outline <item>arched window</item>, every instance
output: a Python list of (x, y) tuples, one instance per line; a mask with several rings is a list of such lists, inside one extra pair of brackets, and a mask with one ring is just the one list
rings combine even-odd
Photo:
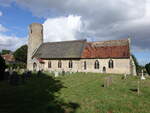
[(33, 70), (36, 71), (37, 67), (37, 65), (34, 61), (33, 66)]
[(51, 68), (51, 61), (49, 61), (48, 64), (48, 68)]
[(61, 68), (62, 66), (61, 60), (59, 60), (58, 63), (58, 68)]
[(108, 67), (110, 68), (114, 68), (114, 63), (112, 59), (110, 59), (108, 63)]
[(103, 69), (103, 73), (106, 73), (106, 67), (104, 65)]
[(73, 68), (73, 63), (71, 59), (69, 62), (69, 68)]
[(99, 69), (99, 62), (100, 61), (96, 60), (94, 66), (95, 69)]
[(86, 70), (87, 66), (86, 65), (86, 61), (84, 61), (84, 70)]

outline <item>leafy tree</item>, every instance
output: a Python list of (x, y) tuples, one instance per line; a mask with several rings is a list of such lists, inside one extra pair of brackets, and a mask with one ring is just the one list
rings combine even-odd
[(146, 70), (149, 75), (150, 75), (150, 63), (149, 63), (145, 65)]
[(17, 61), (22, 62), (26, 64), (27, 62), (27, 45), (24, 45), (19, 48), (14, 52), (14, 56), (16, 60)]
[(4, 73), (6, 66), (5, 61), (1, 56), (0, 54), (0, 81), (4, 79)]
[(3, 49), (1, 52), (2, 55), (11, 53), (13, 51), (9, 50)]

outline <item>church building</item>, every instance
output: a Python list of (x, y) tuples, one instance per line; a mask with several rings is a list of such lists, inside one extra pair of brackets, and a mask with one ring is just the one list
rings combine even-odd
[[(129, 74), (136, 75), (136, 68), (132, 56), (131, 58), (130, 47), (130, 39), (116, 40), (103, 41), (93, 42), (88, 42), (85, 40), (64, 41), (58, 42), (43, 42), (43, 28), (42, 24), (34, 23), (29, 26), (28, 52), (27, 65), (28, 70), (43, 70), (51, 72), (56, 72), (54, 71), (61, 72), (63, 71), (68, 72), (85, 72), (104, 73), (125, 74)], [(52, 38), (54, 37), (49, 37)]]

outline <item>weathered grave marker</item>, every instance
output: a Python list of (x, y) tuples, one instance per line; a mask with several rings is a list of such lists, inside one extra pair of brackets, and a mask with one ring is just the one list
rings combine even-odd
[(56, 71), (55, 73), (54, 71), (55, 77), (57, 77), (59, 76), (59, 73)]
[(112, 77), (110, 75), (109, 77), (105, 77), (105, 80), (104, 87), (108, 87), (112, 85)]
[(142, 69), (141, 75), (142, 73), (141, 78), (141, 80), (145, 80), (147, 78), (144, 77), (144, 73)]
[(125, 72), (124, 77), (125, 81), (127, 78), (127, 74)]

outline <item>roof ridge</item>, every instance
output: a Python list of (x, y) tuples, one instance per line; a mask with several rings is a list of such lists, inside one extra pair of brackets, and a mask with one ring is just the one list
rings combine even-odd
[(43, 44), (56, 43), (58, 43), (69, 42), (67, 43), (72, 42), (86, 42), (86, 39), (82, 39), (84, 40), (74, 40), (62, 41), (49, 42), (44, 42)]
[(101, 42), (105, 42), (118, 41), (128, 41), (130, 39), (127, 38), (125, 39), (114, 40), (110, 40), (98, 41), (89, 42), (87, 43), (92, 43)]

